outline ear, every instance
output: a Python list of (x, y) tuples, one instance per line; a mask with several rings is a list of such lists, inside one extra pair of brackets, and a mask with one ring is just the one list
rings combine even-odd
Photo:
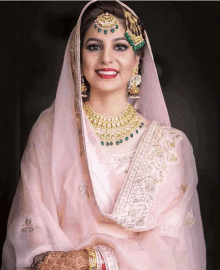
[(138, 67), (140, 60), (140, 56), (135, 54), (135, 67)]
[(82, 60), (82, 58), (80, 62), (82, 63), (80, 63), (80, 67), (81, 75), (84, 76), (84, 70)]
[(81, 63), (80, 69), (82, 77), (84, 74), (82, 65)]

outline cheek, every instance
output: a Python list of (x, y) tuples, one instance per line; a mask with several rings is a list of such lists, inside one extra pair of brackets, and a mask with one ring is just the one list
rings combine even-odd
[(88, 68), (88, 64), (86, 60), (87, 59), (84, 54), (82, 57), (82, 71), (85, 72)]
[(91, 61), (88, 61), (89, 58), (90, 60), (90, 58), (87, 52), (85, 51), (83, 51), (82, 54), (82, 71), (84, 72), (88, 72), (88, 69), (89, 71), (91, 65)]
[(95, 71), (96, 63), (92, 57), (86, 57), (82, 59), (82, 71), (86, 77), (94, 77), (95, 72), (93, 71)]
[(122, 68), (123, 66), (123, 76), (126, 80), (130, 80), (131, 77), (133, 73), (133, 68), (135, 67), (135, 63), (134, 58), (130, 58), (132, 57), (128, 58), (124, 58), (121, 62)]
[(135, 57), (133, 53), (130, 52), (126, 54), (125, 53), (124, 57), (121, 58), (121, 62), (125, 69), (126, 67), (127, 71), (133, 71), (133, 69), (135, 65), (136, 61), (135, 62)]

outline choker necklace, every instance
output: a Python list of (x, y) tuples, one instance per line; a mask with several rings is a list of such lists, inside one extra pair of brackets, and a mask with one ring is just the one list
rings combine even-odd
[(94, 112), (88, 102), (84, 102), (83, 108), (90, 122), (95, 130), (96, 134), (100, 140), (102, 146), (106, 145), (107, 146), (118, 145), (124, 142), (122, 141), (127, 141), (134, 136), (134, 134), (139, 132), (139, 128), (142, 128), (144, 124), (141, 119), (136, 113), (136, 111), (133, 106), (128, 103), (126, 110), (121, 114), (117, 116), (113, 117), (105, 117)]

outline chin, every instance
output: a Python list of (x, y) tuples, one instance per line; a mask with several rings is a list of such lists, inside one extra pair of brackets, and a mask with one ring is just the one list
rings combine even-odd
[(110, 87), (109, 88), (105, 87), (106, 88), (96, 88), (98, 93), (115, 93), (120, 92), (118, 88), (114, 88)]
[(96, 91), (101, 92), (116, 92), (121, 89), (122, 89), (121, 85), (116, 85), (116, 83), (102, 82), (101, 84), (97, 84), (92, 86), (91, 88), (96, 89)]

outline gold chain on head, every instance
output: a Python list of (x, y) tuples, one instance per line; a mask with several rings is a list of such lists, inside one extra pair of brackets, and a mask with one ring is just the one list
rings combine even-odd
[(124, 9), (123, 8), (125, 17), (126, 25), (127, 30), (126, 28), (125, 36), (128, 41), (133, 48), (134, 52), (135, 51), (143, 47), (145, 43), (141, 30), (141, 28), (138, 23), (138, 19), (129, 12)]

